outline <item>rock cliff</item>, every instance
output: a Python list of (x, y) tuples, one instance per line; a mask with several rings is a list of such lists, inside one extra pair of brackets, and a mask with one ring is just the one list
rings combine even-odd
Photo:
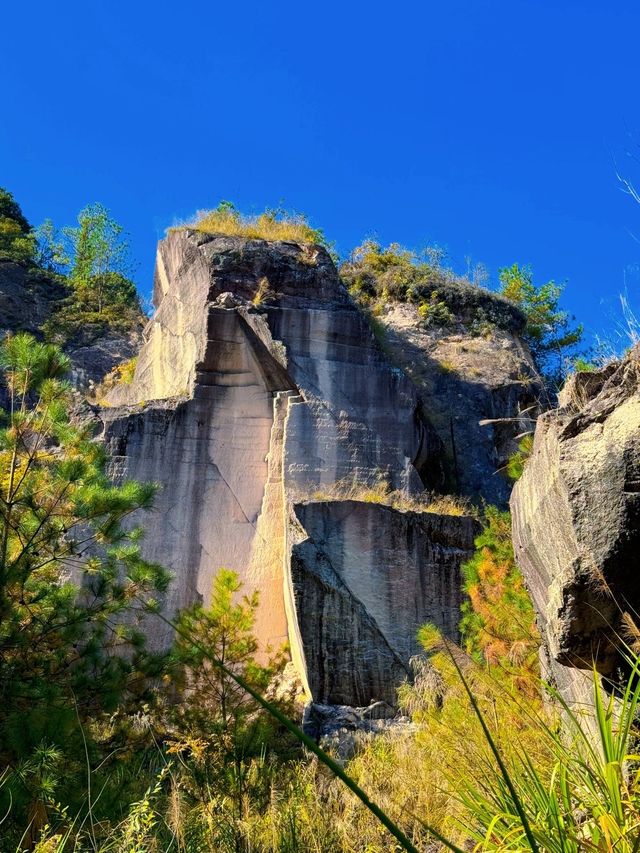
[(419, 389), (429, 421), (441, 437), (445, 453), (443, 463), (448, 488), (473, 499), (482, 498), (493, 504), (506, 506), (512, 487), (503, 473), (508, 459), (517, 449), (518, 437), (530, 430), (540, 410), (546, 407), (545, 389), (529, 351), (515, 328), (501, 328), (497, 325), (487, 325), (483, 334), (463, 315), (459, 315), (454, 325), (443, 328), (425, 326), (415, 305), (395, 301), (386, 306), (376, 320), (381, 330), (384, 348), (389, 358), (409, 375)]
[(560, 396), (559, 408), (542, 415), (537, 424), (533, 452), (511, 498), (515, 553), (536, 606), (550, 673), (569, 699), (581, 698), (584, 681), (577, 670), (590, 670), (593, 661), (601, 674), (613, 675), (620, 661), (620, 640), (629, 637), (629, 626), (640, 614), (640, 582), (637, 571), (640, 537), (640, 351), (637, 345), (623, 360), (596, 372), (576, 373)]
[[(154, 293), (156, 312), (146, 329), (132, 384), (112, 388), (100, 415), (114, 474), (161, 483), (154, 513), (146, 521), (146, 555), (167, 565), (175, 573), (165, 606), (169, 614), (199, 598), (207, 600), (215, 573), (223, 566), (237, 571), (247, 590), (258, 589), (262, 598), (255, 629), (263, 644), (288, 644), (299, 674), (313, 699), (357, 705), (383, 699), (393, 702), (397, 685), (408, 675), (417, 626), (431, 619), (455, 640), (461, 592), (459, 566), (472, 550), (474, 526), (470, 519), (405, 512), (388, 507), (318, 498), (339, 483), (373, 485), (383, 479), (391, 489), (411, 496), (442, 483), (443, 444), (425, 414), (424, 402), (410, 378), (385, 358), (365, 318), (346, 291), (327, 252), (318, 246), (266, 242), (177, 230), (159, 244)], [(154, 641), (167, 642), (160, 630)]]

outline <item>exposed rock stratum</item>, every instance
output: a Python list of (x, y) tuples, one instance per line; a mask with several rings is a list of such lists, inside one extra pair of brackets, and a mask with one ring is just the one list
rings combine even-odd
[[(263, 646), (289, 645), (292, 661), (309, 696), (318, 702), (363, 707), (378, 700), (394, 704), (397, 685), (410, 676), (418, 626), (429, 620), (457, 641), (461, 590), (460, 566), (472, 552), (475, 527), (471, 518), (415, 512), (340, 498), (346, 483), (373, 487), (383, 479), (389, 489), (408, 497), (443, 486), (447, 450), (432, 421), (434, 409), (404, 368), (391, 362), (344, 286), (328, 253), (322, 247), (215, 235), (180, 228), (159, 243), (154, 288), (155, 314), (146, 328), (132, 383), (110, 389), (100, 415), (114, 475), (158, 482), (162, 487), (150, 517), (145, 518), (146, 556), (167, 565), (175, 574), (164, 606), (170, 615), (196, 600), (208, 600), (214, 576), (222, 566), (237, 571), (247, 590), (261, 593), (256, 632)], [(472, 413), (454, 412), (470, 420), (506, 412), (492, 388), (488, 410), (482, 399)], [(520, 412), (519, 395), (508, 392), (507, 411)], [(160, 645), (169, 639), (163, 628), (153, 628), (154, 641)], [(508, 371), (518, 370), (523, 357), (519, 350)], [(464, 407), (465, 399), (451, 394), (449, 404)]]
[[(357, 500), (341, 500), (336, 486), (352, 483), (374, 485), (382, 480), (406, 497), (442, 485), (444, 446), (417, 387), (405, 371), (390, 362), (340, 280), (330, 256), (322, 247), (209, 235), (188, 229), (172, 231), (159, 245), (154, 289), (155, 315), (147, 325), (132, 384), (113, 387), (100, 414), (114, 475), (158, 482), (162, 486), (153, 511), (146, 519), (145, 555), (166, 565), (175, 574), (164, 606), (169, 614), (198, 599), (207, 600), (216, 571), (223, 566), (237, 571), (247, 590), (261, 593), (256, 632), (263, 646), (289, 644), (292, 660), (309, 696), (319, 702), (363, 707), (378, 700), (394, 704), (396, 686), (409, 676), (417, 627), (429, 620), (456, 641), (461, 590), (460, 565), (472, 552), (475, 529), (471, 518), (405, 511)], [(166, 643), (169, 635), (155, 627), (154, 642)]]
[(640, 609), (640, 576), (637, 569), (640, 550), (640, 349), (637, 345), (623, 360), (596, 372), (577, 373), (560, 395), (559, 408), (542, 415), (537, 424), (533, 452), (511, 497), (515, 554), (533, 598), (545, 644), (548, 670), (568, 699), (580, 698), (582, 683), (578, 670), (590, 670), (594, 662), (600, 674), (612, 675), (620, 662), (619, 648), (628, 636), (629, 620), (637, 620)]

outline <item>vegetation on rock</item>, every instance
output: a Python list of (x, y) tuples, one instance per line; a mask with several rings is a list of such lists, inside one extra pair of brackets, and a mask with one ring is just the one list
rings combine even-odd
[(207, 233), (266, 240), (316, 244), (330, 248), (322, 230), (311, 226), (304, 214), (288, 211), (282, 208), (268, 209), (262, 213), (247, 215), (240, 212), (231, 202), (223, 201), (215, 209), (199, 211), (194, 221), (179, 227), (188, 228)]
[(485, 334), (493, 327), (519, 332), (524, 326), (525, 320), (520, 310), (510, 301), (457, 275), (443, 265), (444, 255), (441, 249), (426, 248), (420, 252), (410, 251), (396, 242), (384, 247), (374, 240), (369, 239), (352, 251), (349, 259), (340, 266), (340, 274), (354, 297), (360, 304), (372, 308), (390, 301), (408, 302), (416, 305), (424, 326), (445, 327), (461, 324), (477, 334)]
[(311, 497), (316, 501), (343, 501), (348, 500), (387, 505), (401, 511), (424, 512), (454, 516), (473, 515), (475, 511), (469, 501), (454, 495), (439, 495), (427, 491), (411, 497), (401, 490), (393, 490), (385, 478), (381, 475), (374, 483), (364, 483), (355, 478), (347, 478), (336, 483), (331, 487), (317, 490)]
[(514, 264), (500, 270), (500, 293), (522, 309), (526, 317), (525, 337), (537, 362), (557, 384), (563, 378), (569, 356), (582, 339), (583, 326), (571, 326), (573, 318), (558, 306), (564, 287), (551, 281), (539, 286), (534, 283), (531, 268)]
[[(52, 229), (47, 225), (47, 235), (41, 240), (41, 257), (50, 259), (50, 266), (67, 269), (70, 295), (51, 318), (45, 330), (50, 339), (60, 342), (79, 335), (84, 339), (89, 339), (107, 328), (126, 331), (140, 324), (143, 315), (135, 284), (129, 276), (132, 268), (129, 246), (123, 227), (117, 223), (103, 205), (95, 204), (85, 208), (78, 214), (78, 226), (63, 229), (64, 243), (59, 244)], [(66, 255), (60, 248), (66, 244)]]
[(20, 206), (10, 192), (4, 188), (0, 187), (0, 257), (28, 264), (34, 261), (36, 249), (36, 239), (32, 227), (24, 215)]
[(49, 218), (34, 230), (9, 190), (0, 188), (0, 259), (13, 260), (39, 276), (38, 285), (42, 286), (41, 278), (51, 282), (51, 288), (66, 289), (66, 295), (52, 301), (52, 312), (42, 330), (48, 340), (61, 345), (72, 343), (86, 345), (109, 329), (125, 332), (140, 326), (143, 315), (135, 284), (131, 278), (132, 267), (128, 242), (122, 226), (115, 221), (103, 205), (93, 204), (83, 209), (78, 216), (78, 225), (58, 230)]

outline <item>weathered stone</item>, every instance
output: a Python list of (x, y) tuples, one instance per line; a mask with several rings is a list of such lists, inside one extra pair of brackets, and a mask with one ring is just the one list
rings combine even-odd
[[(450, 636), (457, 636), (460, 587), (459, 566), (472, 547), (473, 523), (467, 519), (441, 519), (376, 507), (356, 511), (350, 503), (327, 509), (322, 540), (310, 504), (298, 507), (299, 521), (290, 526), (290, 506), (346, 480), (366, 484), (384, 481), (409, 495), (440, 483), (441, 443), (428, 423), (415, 385), (386, 359), (364, 318), (344, 288), (325, 249), (302, 246), (176, 231), (159, 244), (155, 288), (156, 312), (146, 329), (132, 384), (113, 387), (101, 415), (114, 475), (158, 482), (162, 486), (153, 513), (145, 519), (145, 555), (166, 565), (175, 573), (164, 608), (170, 613), (198, 599), (208, 600), (214, 575), (223, 566), (237, 571), (247, 592), (260, 591), (256, 633), (264, 647), (289, 642), (292, 659), (311, 697), (362, 705), (378, 699), (394, 704), (396, 687), (410, 674), (409, 659), (416, 652), (415, 633), (422, 621), (432, 620)], [(318, 542), (347, 543), (350, 550), (341, 564), (331, 549), (318, 555)], [(153, 632), (156, 645), (166, 644), (169, 635), (158, 626)], [(358, 537), (353, 521), (369, 519)], [(318, 564), (326, 559), (326, 578)]]
[(517, 450), (518, 436), (531, 429), (536, 416), (548, 403), (543, 385), (527, 347), (517, 333), (496, 328), (488, 335), (475, 334), (463, 324), (453, 330), (435, 327), (425, 328), (414, 304), (392, 303), (376, 320), (382, 327), (383, 345), (390, 358), (405, 370), (420, 390), (426, 416), (444, 443), (448, 488), (475, 499), (482, 498), (493, 504), (504, 506), (508, 501), (511, 487), (503, 472), (509, 457)]
[(542, 416), (538, 422), (533, 451), (511, 499), (515, 553), (533, 598), (546, 648), (547, 666), (569, 697), (584, 692), (584, 680), (565, 668), (590, 669), (594, 661), (600, 673), (611, 674), (619, 662), (620, 638), (626, 636), (625, 620), (640, 613), (640, 576), (637, 571), (640, 537), (640, 349), (636, 346), (622, 362), (596, 373), (578, 374), (560, 397), (561, 407)]
[(302, 529), (296, 531), (291, 549), (291, 579), (296, 619), (310, 694), (319, 702), (359, 706), (381, 700), (395, 706), (397, 687), (411, 676), (410, 659), (420, 651), (416, 635), (420, 626), (428, 622), (438, 627), (446, 637), (457, 642), (462, 592), (460, 565), (472, 555), (476, 525), (471, 518), (399, 511), (379, 504), (351, 501), (298, 503), (294, 508), (295, 519)]
[(318, 741), (322, 748), (330, 752), (339, 760), (343, 762), (348, 761), (373, 736), (384, 732), (389, 733), (404, 734), (415, 730), (415, 726), (408, 717), (401, 715), (394, 709), (384, 703), (376, 703), (368, 707), (355, 707), (340, 705), (330, 705), (319, 703), (309, 703), (305, 708), (303, 718), (303, 728), (306, 733)]
[(25, 331), (38, 335), (42, 326), (49, 318), (56, 305), (66, 294), (66, 289), (60, 277), (5, 259), (0, 259), (0, 334), (7, 331)]
[(68, 379), (78, 389), (86, 390), (97, 385), (118, 365), (136, 356), (142, 342), (141, 329), (134, 329), (128, 332), (122, 332), (106, 329), (92, 341), (71, 343), (64, 348), (71, 360), (71, 370)]

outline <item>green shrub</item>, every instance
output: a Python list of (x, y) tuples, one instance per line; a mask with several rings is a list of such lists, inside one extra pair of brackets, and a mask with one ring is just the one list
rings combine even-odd
[(507, 476), (514, 482), (518, 480), (522, 475), (524, 470), (524, 466), (533, 449), (533, 443), (534, 439), (533, 435), (526, 435), (520, 441), (518, 445), (518, 450), (509, 457), (506, 468)]
[(460, 627), (466, 651), (478, 661), (497, 666), (521, 688), (527, 690), (535, 689), (539, 678), (538, 651), (540, 643), (532, 604), (514, 557), (509, 513), (490, 506), (485, 510), (484, 529), (475, 541), (475, 554), (462, 568), (465, 591), (468, 599), (463, 603)]
[(424, 318), (433, 326), (460, 323), (477, 333), (477, 324), (489, 322), (500, 328), (515, 332), (521, 331), (525, 325), (524, 315), (513, 303), (490, 291), (474, 285), (442, 266), (442, 252), (425, 250), (419, 254), (394, 243), (385, 248), (373, 240), (367, 240), (353, 251), (349, 259), (340, 266), (340, 274), (354, 299), (365, 306), (377, 302), (406, 302), (423, 307)]
[(34, 261), (36, 249), (36, 240), (31, 226), (23, 214), (19, 205), (9, 191), (0, 187), (0, 258), (6, 258), (21, 263), (29, 264)]
[(437, 327), (443, 328), (451, 325), (455, 322), (455, 317), (445, 302), (439, 299), (438, 292), (434, 290), (430, 296), (429, 300), (421, 303), (418, 307), (418, 312), (423, 324), (426, 328)]

